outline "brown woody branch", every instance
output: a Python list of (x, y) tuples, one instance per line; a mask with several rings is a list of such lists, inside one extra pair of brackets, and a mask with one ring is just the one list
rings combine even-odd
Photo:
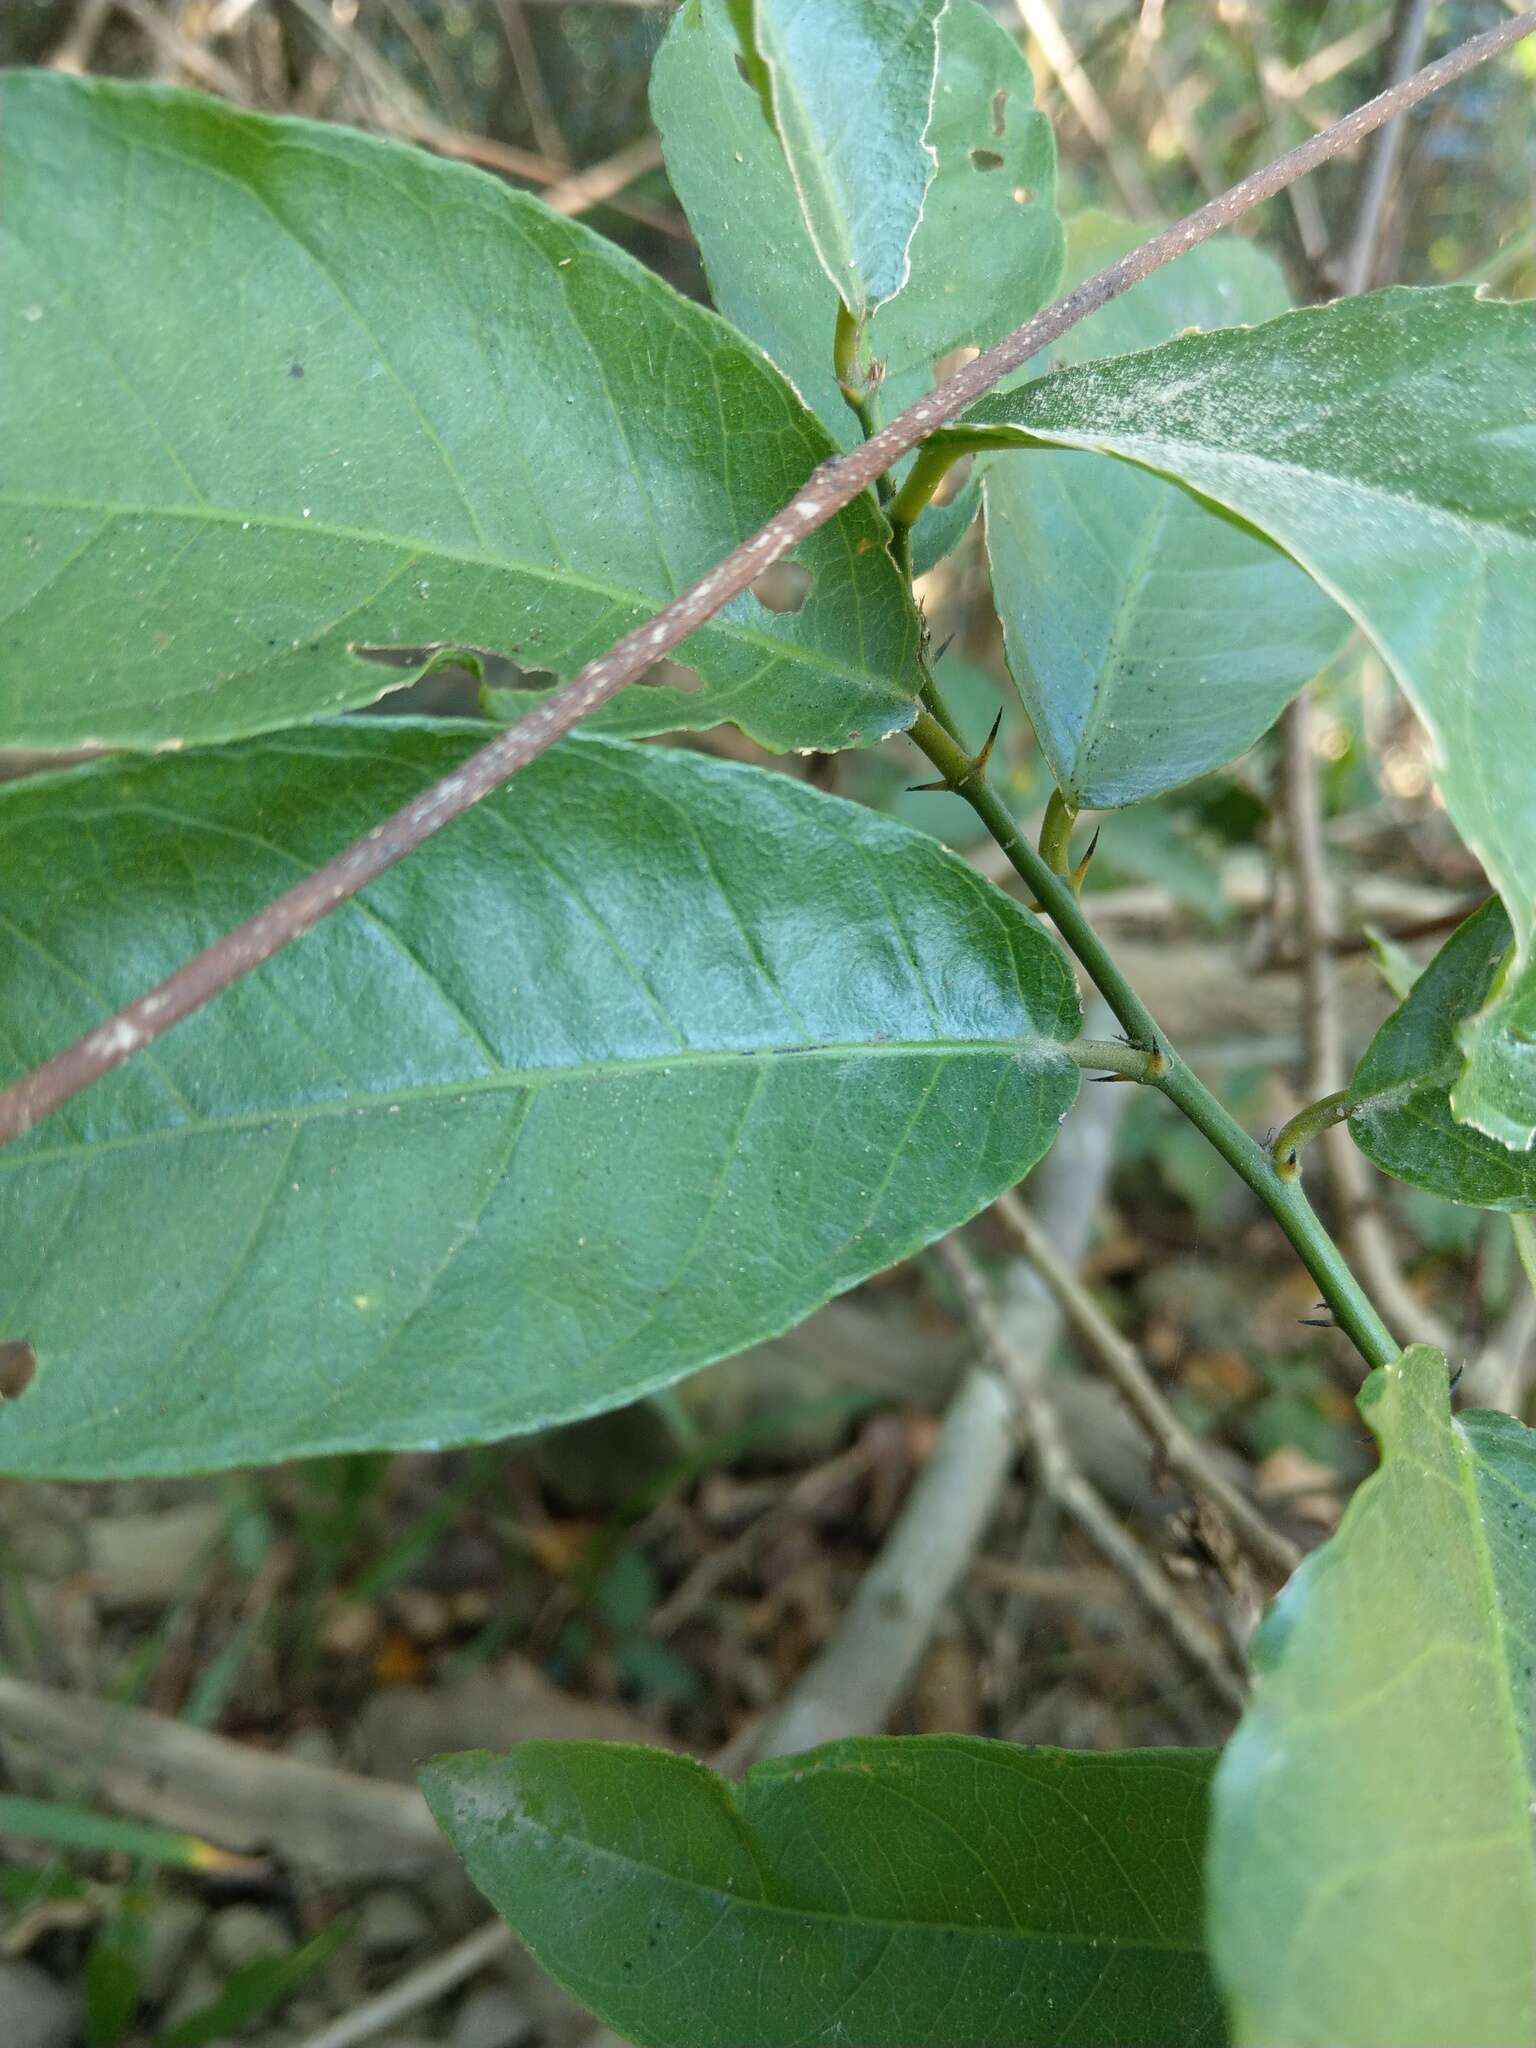
[(1402, 112), (1536, 31), (1535, 8), (1463, 45), (1248, 177), (1054, 302), (919, 400), (870, 440), (819, 466), (787, 505), (689, 588), (581, 671), (568, 685), (358, 841), (94, 1030), (0, 1093), (0, 1146), (18, 1137), (297, 938), (459, 815), (475, 805), (656, 663), (931, 434), (1077, 324), (1164, 264), (1238, 221), (1248, 211), (1323, 163), (1346, 151)]

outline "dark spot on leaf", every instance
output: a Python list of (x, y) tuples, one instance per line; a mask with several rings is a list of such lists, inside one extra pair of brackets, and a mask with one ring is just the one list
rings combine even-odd
[(753, 83), (750, 70), (744, 55), (738, 51), (734, 56), (735, 67), (741, 79), (749, 85)]
[(997, 171), (1004, 167), (1005, 160), (1001, 153), (994, 150), (982, 148), (974, 148), (970, 153), (971, 162), (978, 171), (989, 172)]
[(294, 360), (290, 365), (288, 375), (293, 379), (298, 380), (303, 378), (305, 374), (304, 366), (300, 361)]
[(750, 585), (752, 593), (765, 608), (777, 614), (794, 614), (803, 609), (813, 582), (812, 572), (801, 563), (786, 560), (771, 564)]
[(995, 136), (1001, 137), (1005, 134), (1006, 118), (1006, 108), (1010, 92), (1005, 86), (995, 91), (992, 102), (992, 130)]
[(0, 1401), (11, 1401), (20, 1397), (32, 1383), (37, 1369), (37, 1356), (31, 1344), (24, 1340), (0, 1341)]

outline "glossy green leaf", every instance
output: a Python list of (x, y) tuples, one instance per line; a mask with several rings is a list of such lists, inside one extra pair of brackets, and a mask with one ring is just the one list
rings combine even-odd
[[(265, 731), (374, 699), (414, 673), (358, 658), (358, 647), (483, 646), (564, 677), (671, 597), (783, 504), (832, 444), (756, 349), (586, 229), (478, 171), (330, 125), (268, 120), (190, 94), (21, 72), (0, 82), (0, 742), (55, 748), (93, 740), (143, 748)], [(885, 522), (866, 496), (797, 551), (813, 580), (802, 610), (777, 614), (746, 593), (686, 645), (701, 689), (637, 691), (655, 730), (734, 719), (773, 747), (871, 741), (911, 719), (917, 622), (884, 546)]]
[(1362, 1102), (1348, 1126), (1361, 1150), (1384, 1172), (1449, 1201), (1498, 1210), (1536, 1211), (1536, 1153), (1513, 1151), (1454, 1117), (1451, 1092), (1463, 1068), (1458, 1037), (1467, 1019), (1479, 1013), (1513, 946), (1510, 924), (1500, 900), (1493, 898), (1458, 928), (1415, 980), (1405, 1000), (1380, 1028), (1358, 1065), (1350, 1085)]
[[(976, 0), (952, 0), (939, 21), (938, 81), (927, 138), (939, 161), (910, 250), (910, 278), (900, 293), (876, 312), (867, 329), (866, 351), (885, 366), (879, 401), (888, 417), (932, 386), (934, 361), (961, 345), (986, 346), (1030, 316), (1053, 292), (1061, 267), (1062, 231), (1055, 209), (1055, 149), (1049, 122), (1033, 108), (1033, 81), (1018, 45)], [(859, 424), (840, 394), (831, 363), (837, 299), (801, 226), (792, 181), (752, 89), (740, 76), (728, 0), (684, 0), (653, 67), (651, 102), (672, 181), (698, 238), (715, 303), (777, 362), (845, 447), (859, 439)]]
[(480, 1752), (437, 1760), (422, 1776), (429, 1803), (481, 1889), (558, 1981), (640, 2048), (883, 2048), (1109, 2048), (1190, 2048), (1226, 2038), (1201, 1946), (1199, 1873), (1211, 1763), (1208, 1753), (1173, 1750), (1083, 1754), (943, 1736), (848, 1741), (755, 1768), (736, 1786), (685, 1758), (625, 1745), (527, 1742), (500, 1759)]
[[(0, 1411), (0, 1471), (84, 1475), (207, 1469), (331, 1451), (486, 1440), (614, 1406), (772, 1333), (980, 1209), (1046, 1150), (1078, 1084), (1061, 1042), (1077, 1030), (1076, 988), (1064, 954), (1027, 914), (930, 839), (778, 774), (611, 740), (579, 739), (547, 755), (294, 946), (0, 1155), (0, 1337), (34, 1347), (34, 1383)], [(155, 980), (460, 760), (484, 728), (353, 721), (217, 752), (91, 767), (0, 791), (0, 1067), (21, 1071)]]
[(924, 140), (934, 96), (937, 49), (936, 22), (946, 0), (730, 0), (745, 47), (745, 70), (757, 85), (787, 164), (800, 215), (820, 264), (842, 304), (860, 322), (901, 289), (908, 276), (908, 252), (935, 169), (935, 153)]
[[(1036, 450), (1028, 461), (992, 460), (986, 471), (987, 543), (1010, 667), (1059, 786), (1080, 808), (1125, 805), (1157, 794), (1231, 760), (1264, 732), (1295, 693), (1333, 658), (1350, 622), (1319, 586), (1264, 538), (1226, 519), (1166, 478), (1073, 451)], [(1285, 310), (1289, 300), (1278, 264), (1250, 244), (1233, 239), (1194, 248), (1070, 331), (1052, 354), (1056, 366), (1144, 349), (1187, 327), (1209, 328), (1261, 320)], [(1146, 232), (1090, 213), (1071, 223), (1066, 284), (1076, 284), (1140, 244)]]
[(1418, 1346), (1367, 1380), (1360, 1407), (1381, 1445), (1381, 1469), (1358, 1490), (1335, 1537), (1299, 1569), (1254, 1641), (1254, 1698), (1216, 1773), (1208, 1873), (1210, 1947), (1242, 2042), (1253, 2048), (1522, 2048), (1536, 2036), (1536, 1766), (1531, 1727), (1536, 1703), (1536, 1436), (1507, 1415), (1478, 1411), (1451, 1418), (1444, 1357)]
[(1431, 290), (1394, 289), (1284, 315), (1261, 326), (1177, 339), (1149, 352), (1077, 367), (978, 403), (966, 421), (1000, 445), (1056, 445), (1104, 451), (1178, 480), (1263, 532), (1305, 568), (1371, 636), (1432, 736), (1438, 782), (1452, 818), (1512, 911), (1517, 958), (1461, 1037), (1469, 1062), (1452, 1095), (1457, 1118), (1518, 1149), (1536, 1141), (1536, 734), (1531, 705), (1531, 646), (1536, 643), (1536, 306), (1484, 300), (1464, 287)]
[[(1462, 1025), (1459, 1043), (1466, 1063), (1451, 1092), (1452, 1105), (1458, 1119), (1506, 1144), (1521, 1147), (1536, 1165), (1536, 996), (1536, 960), (1530, 928), (1534, 910), (1528, 906), (1522, 932), (1524, 963), (1515, 947), (1491, 982), (1485, 1007)], [(1525, 904), (1530, 907), (1536, 892), (1536, 877), (1527, 871), (1523, 877)], [(1528, 747), (1526, 758), (1532, 778), (1536, 778), (1536, 748)]]

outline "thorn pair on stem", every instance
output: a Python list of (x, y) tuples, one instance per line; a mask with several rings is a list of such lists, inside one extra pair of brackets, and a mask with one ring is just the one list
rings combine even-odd
[(945, 776), (930, 782), (908, 786), (908, 793), (940, 791), (961, 795), (965, 783), (984, 773), (999, 734), (1004, 712), (1000, 707), (986, 740), (980, 750), (969, 759), (960, 775), (954, 778)]
[(1131, 1052), (1142, 1056), (1146, 1063), (1145, 1071), (1130, 1072), (1116, 1070), (1090, 1076), (1090, 1084), (1110, 1084), (1122, 1082), (1145, 1082), (1159, 1079), (1167, 1070), (1167, 1059), (1154, 1039), (1144, 1044), (1132, 1039), (1123, 1033), (1116, 1033), (1114, 1038)]

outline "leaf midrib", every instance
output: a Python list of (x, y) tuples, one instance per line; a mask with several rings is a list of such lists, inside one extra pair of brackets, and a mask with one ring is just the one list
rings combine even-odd
[[(1194, 480), (1179, 461), (1185, 455), (1220, 462), (1243, 461), (1295, 484), (1347, 491), (1367, 499), (1373, 507), (1399, 514), (1408, 507), (1455, 527), (1490, 533), (1511, 544), (1536, 551), (1536, 535), (1491, 516), (1476, 514), (1406, 489), (1397, 490), (1342, 472), (1290, 461), (1238, 443), (1181, 437), (1144, 430), (977, 420), (975, 430), (1021, 437), (991, 443), (1002, 452), (1024, 450), (1034, 445), (1101, 454), (1137, 467), (1216, 501), (1298, 563), (1347, 610), (1346, 600), (1305, 558), (1271, 532), (1267, 514), (1232, 503), (1206, 479)], [(962, 418), (955, 431), (963, 432), (969, 423)]]
[(424, 1102), (536, 1091), (561, 1083), (621, 1080), (637, 1074), (667, 1072), (676, 1067), (729, 1069), (781, 1058), (840, 1060), (924, 1056), (941, 1058), (1010, 1056), (1021, 1064), (1043, 1064), (1047, 1048), (1060, 1050), (1056, 1041), (1034, 1033), (1017, 1037), (771, 1045), (755, 1048), (677, 1051), (626, 1060), (527, 1070), (503, 1069), (458, 1080), (389, 1088), (364, 1096), (355, 1095), (182, 1123), (34, 1152), (7, 1148), (0, 1156), (0, 1176), (62, 1161), (83, 1163), (100, 1155), (167, 1141), (280, 1127), (291, 1129), (310, 1122)]
[[(530, 577), (592, 594), (613, 606), (654, 606), (675, 596), (610, 585), (567, 568), (503, 554), (488, 553), (413, 536), (357, 528), (321, 519), (306, 519), (266, 512), (254, 514), (191, 502), (171, 505), (0, 492), (0, 505), (36, 510), (71, 512), (117, 519), (160, 519), (268, 530), (390, 548), (425, 562), (439, 560)], [(870, 670), (833, 658), (812, 641), (784, 639), (719, 612), (698, 630), (721, 630), (778, 660), (802, 663), (834, 675), (868, 682)], [(893, 684), (893, 696), (904, 694)]]
[[(1532, 1829), (1532, 1816), (1536, 1814), (1530, 1748), (1521, 1735), (1507, 1635), (1509, 1602), (1502, 1589), (1488, 1540), (1486, 1515), (1477, 1476), (1483, 1466), (1459, 1421), (1453, 1416), (1451, 1425), (1455, 1462), (1455, 1484), (1469, 1524), (1470, 1550), (1475, 1569), (1485, 1591), (1491, 1658), (1500, 1676), (1493, 1692), (1516, 1774), (1524, 1790), (1525, 1824), (1518, 1836), (1525, 1846), (1526, 1927), (1536, 1927), (1536, 1836)], [(1532, 1995), (1532, 1979), (1536, 1977), (1536, 1941), (1534, 1937), (1527, 1947), (1528, 1970), (1527, 1997)]]
[[(798, 1922), (809, 1921), (845, 1928), (852, 1926), (887, 1935), (940, 1934), (989, 1939), (1015, 1940), (1034, 1944), (1099, 1951), (1126, 1950), (1200, 1958), (1204, 1946), (1198, 1941), (1119, 1934), (1090, 1935), (1067, 1929), (1047, 1930), (1017, 1925), (990, 1925), (978, 1922), (952, 1923), (936, 1919), (903, 1919), (796, 1905), (765, 1897), (749, 1898), (725, 1888), (690, 1878), (582, 1837), (574, 1845), (581, 1854), (692, 1892), (725, 1908), (763, 1913)], [(512, 1824), (568, 1850), (573, 1846), (570, 1835), (522, 1814)]]

